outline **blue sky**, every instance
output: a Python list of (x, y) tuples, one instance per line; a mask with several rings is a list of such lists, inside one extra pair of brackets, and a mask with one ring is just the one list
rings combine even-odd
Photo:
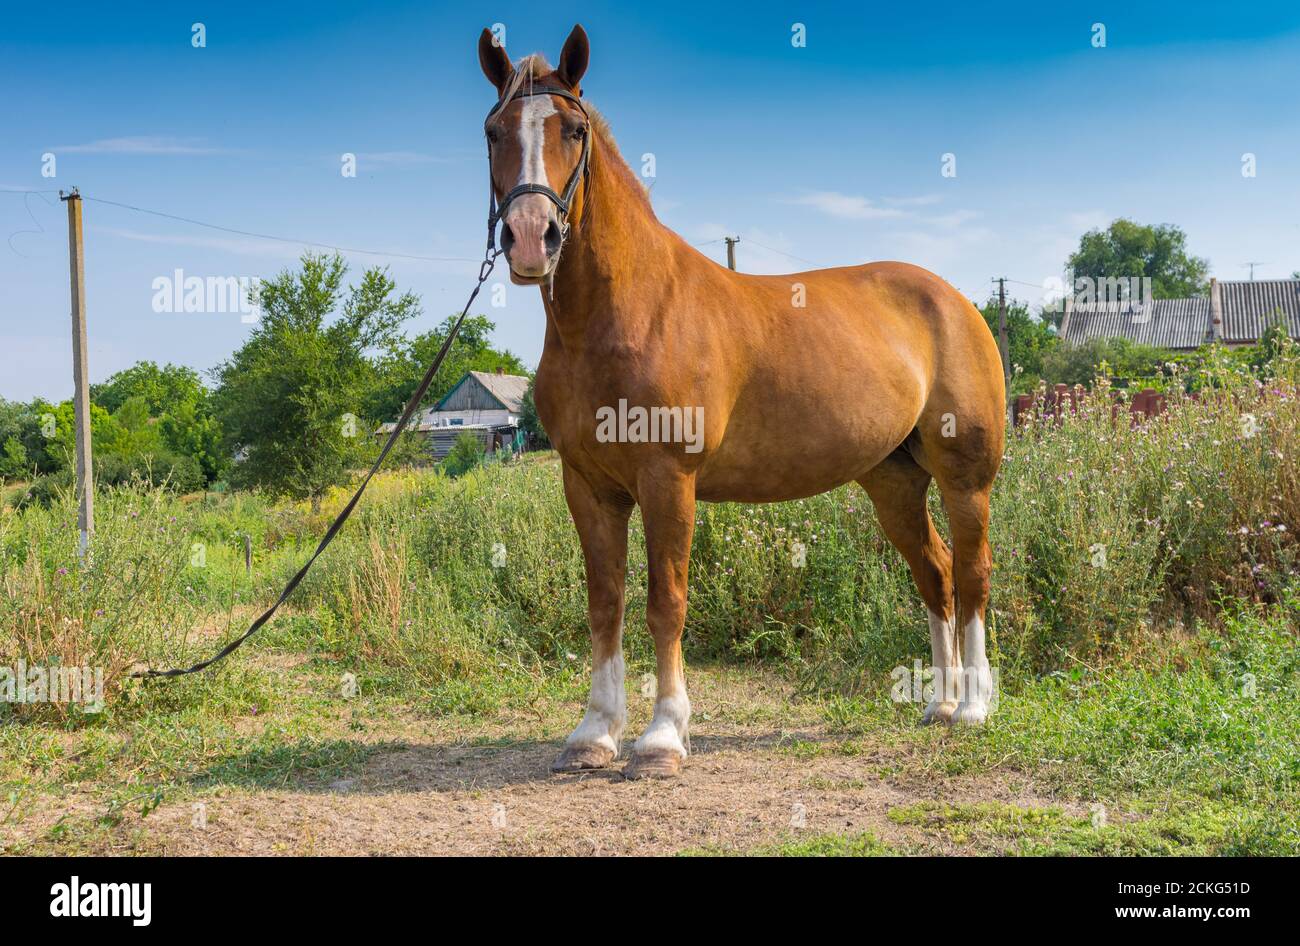
[[(0, 27), (0, 129), (0, 237), (0, 397), (67, 397), (71, 389), (65, 213), (56, 196), (16, 193), (78, 186), (83, 194), (257, 233), (419, 256), (480, 258), (487, 198), (481, 121), (494, 96), (476, 64), (476, 38), (482, 27), (503, 22), (512, 56), (540, 50), (554, 61), (573, 22), (585, 25), (593, 48), (584, 92), (608, 117), (626, 158), (655, 154), (654, 200), (661, 219), (694, 243), (740, 234), (739, 268), (768, 273), (893, 258), (919, 263), (982, 299), (995, 275), (1011, 277), (1016, 296), (1036, 301), (1084, 230), (1121, 216), (1180, 225), (1219, 278), (1272, 277), (1300, 270), (1300, 5), (1266, 0), (1252, 4), (1009, 3), (978, 11), (969, 4), (836, 5), (812, 3), (692, 4), (318, 3), (7, 5)], [(97, 202), (85, 204), (91, 377), (96, 382), (142, 358), (210, 369), (241, 344), (250, 329), (235, 313), (156, 313), (152, 283), (159, 276), (269, 276), (295, 262), (302, 246), (210, 230)], [(410, 332), (431, 328), (462, 303), (478, 265), (347, 254), (353, 269), (386, 263), (401, 287), (421, 294), (425, 313)], [(497, 324), (496, 340), (535, 366), (544, 334), (538, 289), (509, 285), (503, 308), (481, 307)], [(359, 156), (355, 179), (339, 173), (344, 152)], [(956, 178), (940, 176), (942, 154), (956, 154)], [(43, 153), (56, 155), (57, 178), (41, 177)], [(190, 45), (195, 21), (207, 27), (206, 48)], [(795, 22), (806, 24), (807, 47), (790, 45)], [(1245, 152), (1256, 155), (1257, 177), (1241, 176)], [(1092, 46), (1094, 22), (1106, 25), (1106, 48)], [(700, 249), (722, 260), (721, 242)]]

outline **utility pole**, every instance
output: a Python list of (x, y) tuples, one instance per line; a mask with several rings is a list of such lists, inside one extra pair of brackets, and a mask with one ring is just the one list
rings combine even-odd
[(724, 237), (727, 249), (727, 264), (729, 269), (736, 270), (735, 253), (735, 246), (741, 238), (737, 237)]
[(1006, 319), (1005, 277), (1001, 277), (997, 280), (999, 284), (999, 320), (998, 343), (1004, 375), (1004, 382), (1009, 396), (1011, 377)]
[(998, 346), (1004, 377), (1004, 387), (1005, 399), (1004, 408), (1008, 424), (1014, 426), (1013, 399), (1011, 393), (1011, 375), (1009, 353), (1009, 346), (1006, 321), (1005, 277), (999, 277), (997, 281), (999, 285), (998, 302), (999, 317), (998, 336)]
[(60, 199), (68, 204), (68, 217), (73, 355), (76, 489), (79, 500), (79, 558), (84, 562), (88, 553), (90, 537), (94, 532), (92, 450), (88, 375), (82, 204), (78, 190), (74, 187), (66, 196), (60, 190)]

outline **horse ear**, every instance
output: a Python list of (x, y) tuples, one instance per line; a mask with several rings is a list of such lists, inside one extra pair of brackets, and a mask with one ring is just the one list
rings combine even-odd
[(564, 45), (556, 72), (557, 77), (576, 92), (579, 84), (588, 67), (590, 50), (588, 36), (581, 25), (575, 25)]
[(496, 88), (499, 95), (503, 92), (512, 72), (512, 65), (503, 45), (499, 44), (491, 31), (485, 28), (479, 38), (478, 51), (481, 68), (487, 78)]

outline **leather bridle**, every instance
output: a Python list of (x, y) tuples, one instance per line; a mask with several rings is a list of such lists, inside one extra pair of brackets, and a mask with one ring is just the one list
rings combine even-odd
[[(559, 213), (562, 236), (567, 238), (569, 227), (567, 219), (578, 185), (587, 175), (590, 152), (591, 132), (590, 118), (580, 98), (564, 89), (519, 89), (509, 98), (498, 101), (489, 112), (485, 119), (485, 133), (489, 166), (489, 188), (490, 198), (488, 224), (488, 253), (496, 253), (496, 228), (511, 203), (517, 198), (526, 194), (535, 193), (545, 196), (555, 204)], [(585, 122), (581, 157), (569, 177), (563, 191), (558, 193), (545, 184), (527, 183), (518, 185), (505, 194), (498, 207), (492, 175), (492, 140), (486, 133), (488, 124), (498, 112), (516, 99), (537, 95), (552, 95), (564, 98), (574, 103), (583, 114)]]

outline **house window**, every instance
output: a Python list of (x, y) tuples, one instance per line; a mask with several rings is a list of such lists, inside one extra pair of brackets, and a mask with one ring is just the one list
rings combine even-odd
[(462, 418), (454, 418), (449, 421), (452, 426), (462, 426), (464, 422)]

